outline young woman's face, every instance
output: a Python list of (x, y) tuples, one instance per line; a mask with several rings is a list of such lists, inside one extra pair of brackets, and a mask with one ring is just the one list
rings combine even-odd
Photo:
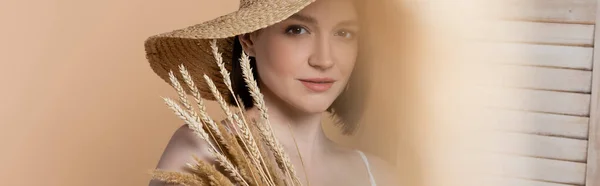
[(354, 6), (352, 0), (318, 0), (288, 19), (259, 31), (242, 40), (245, 51), (256, 58), (258, 72), (262, 85), (261, 89), (276, 99), (304, 112), (314, 113), (325, 111), (345, 88), (356, 61), (358, 48), (358, 16)]

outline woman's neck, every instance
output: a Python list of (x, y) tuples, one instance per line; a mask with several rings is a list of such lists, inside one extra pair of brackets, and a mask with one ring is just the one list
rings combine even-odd
[[(266, 106), (268, 109), (269, 122), (277, 138), (291, 157), (297, 156), (296, 148), (296, 144), (304, 159), (310, 161), (314, 155), (326, 152), (334, 143), (326, 137), (321, 125), (322, 113), (306, 113), (297, 110), (277, 99), (269, 99), (273, 96), (263, 92)], [(249, 110), (250, 114), (257, 116), (260, 115), (260, 111), (255, 107)]]

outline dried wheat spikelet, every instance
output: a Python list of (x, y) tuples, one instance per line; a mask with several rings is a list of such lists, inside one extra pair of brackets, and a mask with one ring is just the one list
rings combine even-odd
[[(188, 170), (184, 172), (157, 170), (152, 171), (152, 179), (160, 180), (167, 183), (192, 186), (201, 185), (283, 186), (289, 186), (302, 185), (290, 160), (283, 147), (276, 138), (268, 119), (267, 109), (262, 95), (253, 76), (249, 57), (243, 52), (240, 60), (244, 79), (247, 84), (255, 106), (260, 112), (259, 120), (251, 119), (245, 115), (246, 113), (239, 97), (232, 96), (237, 107), (237, 112), (232, 109), (225, 100), (210, 77), (204, 74), (204, 79), (216, 100), (220, 105), (227, 117), (223, 123), (217, 122), (210, 117), (206, 110), (202, 97), (195, 84), (192, 77), (182, 64), (179, 68), (179, 72), (193, 99), (196, 103), (196, 109), (188, 100), (187, 94), (172, 70), (169, 74), (171, 83), (178, 95), (178, 102), (168, 98), (163, 98), (167, 106), (192, 129), (199, 139), (205, 141), (208, 145), (209, 151), (216, 165), (204, 161), (194, 156), (195, 162), (188, 163)], [(215, 60), (219, 68), (225, 84), (231, 95), (237, 95), (233, 90), (230, 78), (216, 44), (216, 40), (212, 40), (211, 46)]]

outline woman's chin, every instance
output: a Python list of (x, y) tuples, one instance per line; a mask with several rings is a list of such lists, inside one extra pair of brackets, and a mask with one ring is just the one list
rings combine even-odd
[(312, 101), (307, 101), (299, 103), (300, 104), (296, 107), (299, 108), (302, 112), (309, 113), (314, 113), (314, 114), (326, 112), (329, 107), (330, 107), (331, 103), (332, 102), (326, 101), (310, 100)]

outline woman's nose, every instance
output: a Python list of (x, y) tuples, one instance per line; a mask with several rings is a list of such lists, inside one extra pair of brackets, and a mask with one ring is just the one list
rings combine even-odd
[(322, 38), (317, 41), (314, 48), (313, 53), (309, 59), (309, 65), (312, 67), (322, 69), (322, 70), (330, 68), (334, 65), (334, 62), (332, 56), (332, 52), (330, 42), (326, 40), (328, 39)]

